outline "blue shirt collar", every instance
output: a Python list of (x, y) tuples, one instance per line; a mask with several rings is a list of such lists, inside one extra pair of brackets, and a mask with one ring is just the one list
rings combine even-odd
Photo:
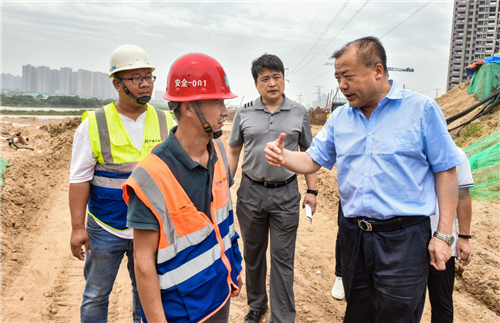
[(386, 96), (379, 101), (378, 107), (385, 106), (389, 100), (399, 100), (403, 98), (402, 90), (392, 79), (388, 80), (388, 81), (391, 86), (390, 90)]
[(389, 92), (384, 99), (386, 98), (390, 100), (396, 100), (404, 98), (402, 93), (403, 91), (393, 80), (389, 79), (388, 81), (391, 86), (391, 88)]
[[(395, 82), (391, 79), (387, 80), (391, 86), (391, 88), (387, 95), (379, 101), (378, 106), (377, 108), (383, 106), (390, 100), (399, 100), (403, 98), (403, 89), (402, 89), (398, 86), (396, 82)], [(357, 111), (361, 114), (362, 113), (360, 108), (353, 108), (353, 107), (349, 105), (349, 107), (350, 107)]]

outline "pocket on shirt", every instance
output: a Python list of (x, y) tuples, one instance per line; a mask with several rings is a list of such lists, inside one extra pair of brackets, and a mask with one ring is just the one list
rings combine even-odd
[(397, 165), (404, 162), (409, 158), (414, 157), (418, 155), (418, 147), (413, 133), (409, 131), (387, 131), (383, 133), (382, 140), (380, 147), (380, 153), (379, 155), (381, 159), (391, 163)]
[(381, 154), (396, 154), (405, 156), (409, 156), (414, 148), (416, 143), (414, 138), (414, 134), (410, 131), (387, 131), (383, 133), (381, 148)]
[(202, 229), (207, 226), (207, 222), (200, 211), (199, 213), (193, 203), (191, 203), (177, 210), (169, 210), (171, 219), (175, 227), (177, 234), (179, 238), (185, 235), (193, 233)]

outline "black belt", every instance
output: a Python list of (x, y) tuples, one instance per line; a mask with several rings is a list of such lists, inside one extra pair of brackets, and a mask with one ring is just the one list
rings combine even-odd
[(416, 224), (428, 218), (427, 216), (399, 216), (386, 220), (377, 220), (364, 217), (355, 217), (353, 218), (349, 217), (344, 218), (351, 222), (357, 224), (362, 230), (367, 231), (388, 231), (398, 229)]
[(284, 186), (290, 183), (296, 179), (297, 175), (295, 174), (286, 180), (278, 182), (272, 182), (264, 181), (262, 182), (256, 181), (250, 178), (248, 175), (244, 174), (244, 176), (245, 176), (253, 183), (261, 185), (267, 188), (276, 188)]

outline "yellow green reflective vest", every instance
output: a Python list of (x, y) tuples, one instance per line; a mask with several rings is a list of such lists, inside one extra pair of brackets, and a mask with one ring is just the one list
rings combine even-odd
[(93, 178), (90, 182), (90, 191), (88, 203), (88, 212), (97, 221), (115, 230), (130, 230), (126, 225), (127, 206), (123, 198), (122, 186), (128, 178), (139, 161), (145, 156), (158, 144), (166, 139), (168, 132), (173, 126), (173, 120), (170, 114), (147, 104), (147, 112), (145, 122), (142, 148), (139, 152), (132, 144), (129, 134), (122, 123), (114, 104), (114, 102), (94, 111), (88, 111), (83, 114), (82, 121), (89, 118), (89, 130), (92, 149), (97, 159)]

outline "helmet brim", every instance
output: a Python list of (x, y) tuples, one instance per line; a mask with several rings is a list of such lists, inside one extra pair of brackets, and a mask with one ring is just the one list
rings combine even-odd
[(114, 78), (114, 74), (118, 72), (129, 70), (133, 70), (138, 69), (147, 68), (151, 69), (151, 72), (154, 72), (156, 68), (148, 65), (143, 65), (145, 66), (137, 66), (127, 67), (119, 68), (115, 70), (111, 73), (109, 74), (109, 78)]

